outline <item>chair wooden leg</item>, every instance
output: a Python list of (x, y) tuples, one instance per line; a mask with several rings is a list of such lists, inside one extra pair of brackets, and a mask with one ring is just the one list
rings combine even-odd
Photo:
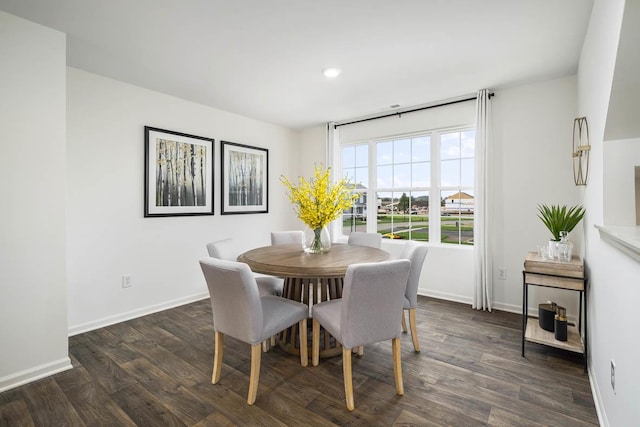
[(215, 331), (214, 336), (214, 355), (213, 366), (212, 383), (215, 384), (219, 381), (221, 373), (222, 362), (223, 356), (224, 338), (224, 334)]
[(392, 341), (392, 347), (394, 370), (394, 374), (397, 394), (401, 396), (404, 394), (401, 361), (401, 342), (399, 338), (394, 338)]
[(270, 343), (271, 347), (275, 347), (277, 343), (277, 335), (275, 335), (270, 338)]
[(260, 371), (261, 353), (261, 344), (259, 343), (251, 346), (251, 363), (250, 378), (248, 396), (247, 401), (249, 405), (253, 405), (256, 399), (258, 387)]
[(320, 326), (319, 322), (315, 319), (313, 319), (312, 324), (312, 366), (318, 366), (319, 362), (319, 350), (320, 330)]
[(407, 333), (407, 327), (405, 318), (404, 309), (402, 311), (402, 329), (403, 333)]
[(343, 370), (345, 393), (346, 405), (348, 410), (352, 411), (355, 409), (353, 392), (352, 375), (352, 366), (351, 349), (343, 347)]
[(262, 351), (264, 352), (268, 352), (269, 350), (269, 340), (264, 340), (262, 343)]
[[(409, 309), (409, 319), (411, 331), (411, 335), (415, 352), (420, 352), (420, 347), (418, 339), (417, 325), (416, 318), (416, 310), (416, 308)], [(403, 319), (404, 321), (404, 317), (403, 315)]]
[(299, 336), (300, 342), (300, 353), (301, 365), (305, 368), (308, 364), (308, 347), (307, 324), (307, 319), (305, 318), (299, 322), (299, 328), (300, 332)]
[(364, 346), (362, 345), (357, 348), (357, 356), (362, 357), (364, 352)]

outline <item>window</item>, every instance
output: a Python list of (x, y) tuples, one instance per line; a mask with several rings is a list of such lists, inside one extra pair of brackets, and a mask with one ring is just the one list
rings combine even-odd
[(473, 196), (474, 174), (474, 156), (475, 134), (474, 129), (464, 131), (449, 132), (440, 134), (440, 176), (441, 223), (440, 230), (442, 243), (473, 244), (474, 200)]
[(366, 232), (367, 208), (367, 189), (369, 185), (368, 144), (345, 146), (342, 150), (342, 154), (343, 176), (348, 178), (350, 182), (355, 183), (355, 191), (359, 193), (360, 197), (354, 201), (352, 209), (343, 212), (343, 233), (348, 234), (354, 231), (359, 231)]
[(402, 239), (460, 244), (473, 244), (473, 211), (474, 149), (475, 133), (474, 129), (464, 129), (434, 131), (345, 145), (341, 147), (343, 177), (356, 184), (356, 189), (361, 195), (351, 210), (343, 214), (343, 235), (355, 231), (377, 232), (390, 239)]

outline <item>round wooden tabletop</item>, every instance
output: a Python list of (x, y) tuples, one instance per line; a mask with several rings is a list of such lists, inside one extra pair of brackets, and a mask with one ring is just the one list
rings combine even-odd
[(365, 246), (341, 244), (332, 244), (331, 249), (328, 253), (320, 254), (309, 254), (303, 251), (301, 245), (288, 245), (266, 246), (247, 251), (238, 257), (238, 261), (246, 263), (255, 272), (283, 277), (310, 278), (344, 277), (347, 268), (351, 263), (378, 262), (390, 259), (391, 255), (383, 250)]

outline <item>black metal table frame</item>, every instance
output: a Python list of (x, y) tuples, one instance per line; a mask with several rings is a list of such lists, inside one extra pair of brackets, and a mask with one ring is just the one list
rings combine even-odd
[[(588, 368), (588, 339), (587, 314), (588, 310), (587, 301), (587, 295), (588, 281), (586, 277), (578, 280), (582, 280), (584, 284), (582, 290), (571, 289), (553, 286), (537, 284), (529, 284), (526, 280), (526, 273), (552, 277), (567, 278), (569, 277), (563, 276), (549, 274), (528, 272), (523, 270), (523, 298), (522, 321), (522, 330), (521, 334), (522, 344), (522, 357), (525, 357), (525, 335), (528, 318), (528, 289), (529, 285), (533, 286), (537, 286), (576, 292), (579, 292), (579, 303), (578, 332), (581, 336), (583, 341), (584, 371), (587, 372)], [(582, 313), (584, 309), (584, 333), (582, 335)], [(583, 307), (583, 299), (584, 301), (584, 308)]]

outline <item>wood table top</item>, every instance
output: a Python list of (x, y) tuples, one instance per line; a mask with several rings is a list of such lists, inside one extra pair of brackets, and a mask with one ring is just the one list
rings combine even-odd
[(284, 277), (309, 278), (344, 277), (347, 267), (351, 264), (369, 262), (378, 262), (391, 259), (391, 255), (383, 250), (365, 246), (341, 244), (332, 244), (331, 249), (328, 253), (320, 254), (307, 254), (299, 244), (288, 245), (266, 246), (250, 250), (238, 256), (238, 261), (248, 264), (254, 272)]

